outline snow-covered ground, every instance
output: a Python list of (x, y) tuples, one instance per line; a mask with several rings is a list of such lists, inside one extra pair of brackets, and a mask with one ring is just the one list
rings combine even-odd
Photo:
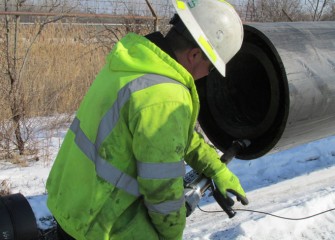
[[(230, 163), (229, 167), (239, 178), (247, 193), (250, 204), (246, 206), (236, 203), (234, 208), (261, 211), (289, 218), (302, 218), (335, 208), (335, 136), (333, 136), (277, 153), (267, 155), (255, 160), (248, 161), (234, 160)], [(220, 211), (219, 205), (209, 196), (204, 196), (201, 201), (200, 206), (204, 211), (215, 211), (211, 213), (205, 213), (198, 209), (187, 219), (187, 224), (184, 234), (184, 239), (209, 239), (213, 240), (228, 239), (237, 239), (241, 240), (254, 239), (335, 239), (335, 210), (301, 221), (282, 219), (258, 213), (238, 211), (234, 218), (229, 219), (225, 213)], [(40, 144), (45, 144), (49, 146), (47, 153), (37, 161), (33, 159), (29, 160), (27, 166), (18, 166), (8, 162), (0, 161), (0, 183), (5, 181), (13, 193), (19, 192), (26, 196), (35, 213), (37, 219), (50, 215), (45, 205), (46, 194), (45, 185), (48, 174), (66, 131), (65, 129), (39, 132), (36, 136), (40, 138)], [(48, 221), (38, 221), (39, 228), (47, 228)]]

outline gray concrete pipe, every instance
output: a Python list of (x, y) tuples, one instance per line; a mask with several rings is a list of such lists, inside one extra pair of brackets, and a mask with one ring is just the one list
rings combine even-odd
[(269, 153), (280, 151), (288, 148), (335, 134), (335, 22), (293, 22), (291, 23), (255, 23), (244, 25), (245, 36), (243, 45), (240, 52), (230, 61), (227, 67), (227, 77), (223, 77), (214, 70), (206, 79), (202, 79), (196, 82), (201, 102), (201, 108), (199, 122), (206, 135), (217, 148), (224, 152), (231, 144), (234, 139), (249, 139), (252, 145), (236, 156), (241, 159), (255, 159)]

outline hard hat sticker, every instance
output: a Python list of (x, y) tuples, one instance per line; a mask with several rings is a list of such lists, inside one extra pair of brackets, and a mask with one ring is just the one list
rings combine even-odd
[(199, 1), (197, 0), (190, 0), (186, 2), (188, 3), (186, 4), (190, 7), (188, 8), (193, 8), (197, 5)]
[(219, 0), (217, 1), (223, 2), (231, 6), (232, 7), (234, 6), (232, 5), (228, 2), (225, 0)]
[(206, 38), (204, 36), (200, 36), (198, 40), (200, 44), (204, 49), (207, 53), (207, 54), (209, 57), (212, 63), (215, 63), (217, 59), (216, 53), (215, 53), (213, 48)]
[(182, 1), (176, 0), (177, 6), (178, 9), (185, 10), (186, 8), (185, 3)]

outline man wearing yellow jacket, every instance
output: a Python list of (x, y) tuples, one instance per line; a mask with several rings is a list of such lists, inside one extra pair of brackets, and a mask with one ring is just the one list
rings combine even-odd
[(194, 81), (207, 75), (214, 65), (221, 74), (225, 75), (225, 65), (241, 47), (243, 36), (242, 24), (237, 14), (231, 5), (222, 0), (200, 0), (187, 2), (178, 0), (172, 0), (178, 15), (172, 22), (173, 27), (165, 37), (158, 33), (153, 33), (145, 37), (130, 33), (114, 46), (107, 58), (106, 64), (96, 78), (81, 104), (66, 136), (47, 180), (48, 206), (58, 223), (63, 234), (69, 239), (90, 239), (94, 240), (115, 239), (127, 240), (132, 239), (148, 240), (155, 239), (182, 239), (186, 218), (186, 211), (184, 199), (183, 177), (185, 173), (184, 160), (197, 171), (213, 179), (224, 197), (229, 190), (244, 204), (248, 203), (245, 193), (236, 176), (221, 162), (215, 149), (205, 143), (202, 137), (194, 131), (199, 109), (199, 101)]

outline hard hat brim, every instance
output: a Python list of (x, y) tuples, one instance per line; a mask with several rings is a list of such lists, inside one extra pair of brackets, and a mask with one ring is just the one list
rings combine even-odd
[(198, 24), (194, 24), (197, 22), (186, 3), (182, 1), (178, 0), (174, 0), (172, 1), (177, 13), (191, 34), (194, 39), (198, 44), (200, 48), (201, 48), (208, 58), (219, 72), (221, 75), (225, 76), (226, 74), (226, 64), (217, 52), (213, 47), (211, 43), (201, 28)]

